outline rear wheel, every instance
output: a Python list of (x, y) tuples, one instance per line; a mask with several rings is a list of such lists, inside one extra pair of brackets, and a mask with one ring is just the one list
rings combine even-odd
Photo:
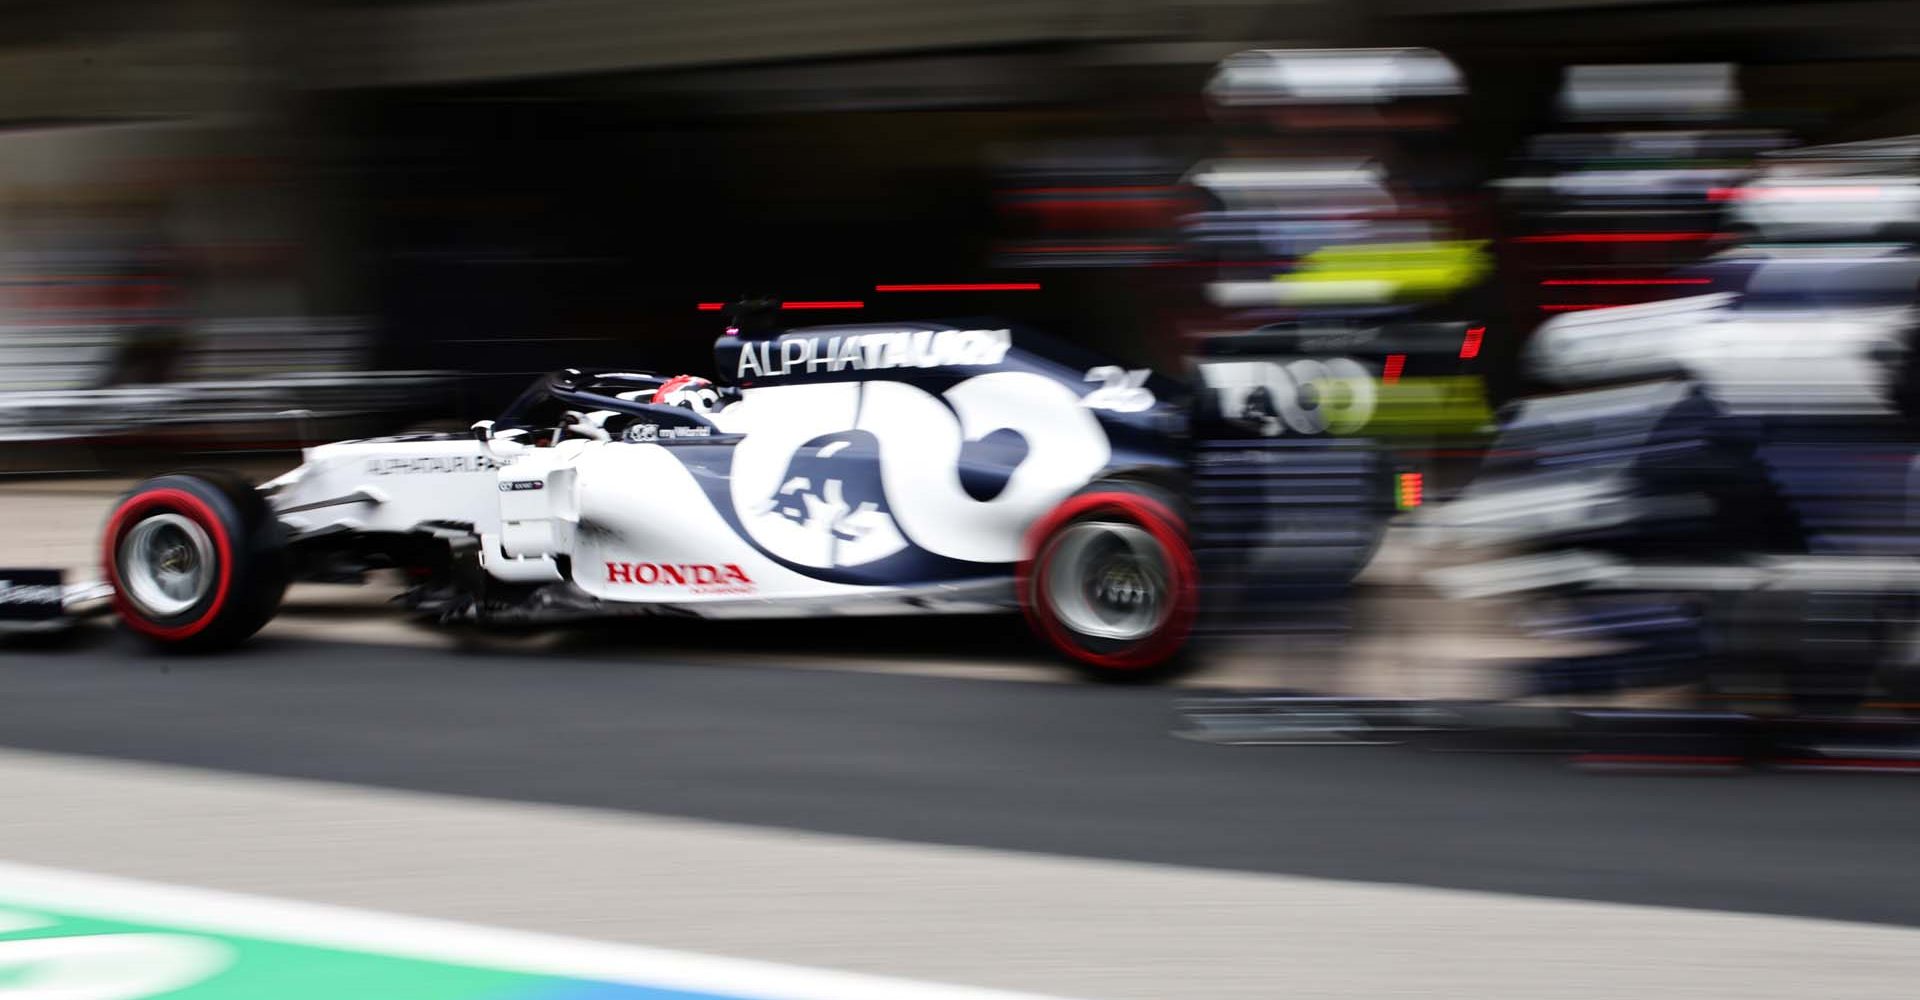
[(1197, 606), (1197, 571), (1177, 503), (1164, 491), (1140, 484), (1101, 483), (1069, 498), (1035, 525), (1029, 537), (1030, 558), (1020, 565), (1018, 580), (1021, 603), (1034, 630), (1090, 678), (1113, 682), (1160, 681), (1183, 671), (1190, 665), (1184, 654)]
[(205, 650), (233, 646), (259, 630), (277, 609), (287, 583), (284, 534), (265, 501), (244, 480), (220, 474), (174, 474), (145, 481), (121, 499), (109, 517), (103, 540), (103, 563), (118, 614), (130, 629), (161, 646)]

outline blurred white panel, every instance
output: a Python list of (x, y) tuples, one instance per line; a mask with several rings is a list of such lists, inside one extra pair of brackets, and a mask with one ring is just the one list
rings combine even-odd
[(1254, 106), (1274, 104), (1371, 104), (1406, 98), (1458, 96), (1465, 90), (1458, 68), (1444, 56), (1430, 49), (1408, 48), (1355, 49), (1255, 50), (1236, 54), (1221, 62), (1207, 88), (1210, 98), (1226, 106)]
[(1559, 102), (1563, 112), (1576, 117), (1592, 118), (1721, 116), (1737, 111), (1740, 98), (1733, 64), (1626, 64), (1573, 66), (1567, 69)]

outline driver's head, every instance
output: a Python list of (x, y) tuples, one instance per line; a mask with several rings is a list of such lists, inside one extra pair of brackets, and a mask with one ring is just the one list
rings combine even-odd
[(721, 409), (722, 403), (718, 390), (710, 380), (693, 375), (680, 375), (669, 379), (655, 391), (652, 401), (656, 404), (683, 407), (703, 415)]

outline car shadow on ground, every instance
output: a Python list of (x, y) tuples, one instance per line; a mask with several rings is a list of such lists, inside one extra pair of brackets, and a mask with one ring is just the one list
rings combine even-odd
[(673, 617), (621, 619), (574, 624), (555, 632), (554, 649), (567, 652), (600, 653), (631, 650), (656, 655), (676, 653), (735, 654), (759, 658), (798, 653), (819, 656), (979, 660), (1049, 666), (1055, 663), (1017, 615), (971, 615), (944, 617), (848, 617), (817, 619), (718, 621)]

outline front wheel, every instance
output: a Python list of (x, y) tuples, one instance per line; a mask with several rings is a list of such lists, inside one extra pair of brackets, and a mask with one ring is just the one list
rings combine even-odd
[(233, 646), (259, 630), (277, 609), (287, 583), (284, 534), (263, 498), (241, 480), (217, 474), (174, 474), (145, 481), (122, 498), (109, 517), (103, 539), (103, 562), (117, 613), (130, 629), (163, 647), (204, 650)]
[(1198, 600), (1197, 569), (1176, 502), (1160, 489), (1136, 484), (1102, 483), (1069, 498), (1033, 526), (1028, 543), (1029, 558), (1020, 564), (1017, 581), (1022, 606), (1035, 631), (1090, 678), (1112, 682), (1163, 681), (1191, 665), (1183, 655), (1193, 624)]

